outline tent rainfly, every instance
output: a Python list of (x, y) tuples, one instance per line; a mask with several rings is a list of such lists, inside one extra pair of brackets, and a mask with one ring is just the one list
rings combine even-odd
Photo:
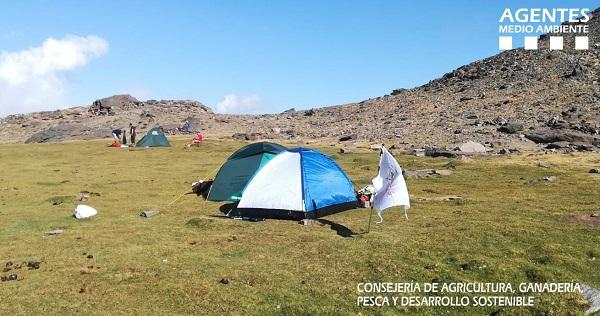
[(152, 128), (141, 140), (137, 142), (136, 147), (169, 147), (171, 146), (163, 131), (159, 128)]
[(243, 216), (241, 217), (292, 219), (316, 218), (330, 214), (354, 208), (357, 202), (352, 183), (342, 169), (329, 157), (317, 151), (303, 148), (296, 148), (278, 154), (262, 167), (251, 179), (243, 191), (241, 198), (236, 208), (231, 211), (229, 216)]

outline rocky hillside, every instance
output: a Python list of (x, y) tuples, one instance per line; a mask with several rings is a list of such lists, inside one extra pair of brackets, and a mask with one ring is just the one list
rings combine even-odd
[(457, 144), (471, 140), (486, 144), (489, 148), (563, 148), (581, 150), (600, 150), (600, 10), (596, 10), (590, 23), (590, 50), (572, 50), (572, 35), (565, 38), (565, 51), (549, 51), (548, 36), (539, 37), (539, 50), (514, 49), (461, 67), (420, 87), (394, 90), (389, 95), (350, 104), (301, 111), (289, 110), (279, 114), (251, 116), (215, 114), (207, 107), (196, 101), (151, 100), (139, 101), (130, 96), (116, 96), (95, 101), (90, 106), (57, 111), (8, 116), (0, 121), (0, 142), (42, 142), (109, 137), (111, 128), (125, 127), (131, 122), (140, 127), (140, 132), (155, 126), (163, 126), (166, 130), (175, 132), (185, 119), (189, 119), (194, 127), (202, 129), (208, 136), (231, 137), (250, 140), (266, 138), (277, 139), (317, 139), (329, 142), (387, 142), (403, 148), (428, 147), (450, 148)]

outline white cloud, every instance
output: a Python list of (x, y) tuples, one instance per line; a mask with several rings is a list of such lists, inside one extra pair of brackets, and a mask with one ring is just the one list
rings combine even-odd
[(228, 94), (223, 97), (223, 100), (218, 103), (215, 110), (219, 113), (236, 114), (247, 114), (256, 113), (258, 110), (263, 109), (266, 104), (266, 102), (263, 98), (258, 95), (254, 94), (246, 95)]
[(97, 36), (88, 36), (84, 37), (69, 35), (62, 39), (49, 38), (44, 41), (41, 46), (15, 52), (0, 51), (0, 115), (54, 109), (62, 105), (65, 92), (68, 83), (64, 75), (71, 71), (84, 66), (94, 59), (103, 55), (108, 51), (109, 45), (107, 41)]

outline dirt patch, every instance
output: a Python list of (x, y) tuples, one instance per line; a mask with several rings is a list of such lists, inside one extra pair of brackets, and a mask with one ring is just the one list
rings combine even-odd
[(577, 215), (569, 216), (568, 219), (575, 222), (580, 223), (585, 223), (590, 224), (596, 228), (600, 228), (600, 216), (594, 216), (587, 214), (585, 215)]

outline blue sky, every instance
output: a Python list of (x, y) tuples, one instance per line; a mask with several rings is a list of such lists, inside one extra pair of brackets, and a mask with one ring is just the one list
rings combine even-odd
[[(231, 111), (259, 113), (280, 111), (293, 107), (299, 109), (347, 103), (387, 94), (393, 89), (420, 85), (466, 63), (498, 53), (498, 20), (505, 7), (584, 7), (593, 9), (596, 4), (590, 1), (263, 1), (6, 1), (0, 14), (0, 53), (18, 52), (41, 46), (48, 38), (63, 39), (68, 35), (83, 37), (94, 36), (104, 40), (108, 45), (102, 52), (79, 65), (68, 65), (49, 82), (59, 81), (61, 91), (48, 98), (48, 104), (19, 107), (6, 107), (0, 113), (90, 104), (94, 99), (120, 93), (130, 93), (141, 99), (196, 99), (212, 107), (229, 100)], [(10, 94), (10, 86), (4, 85), (1, 92)]]

